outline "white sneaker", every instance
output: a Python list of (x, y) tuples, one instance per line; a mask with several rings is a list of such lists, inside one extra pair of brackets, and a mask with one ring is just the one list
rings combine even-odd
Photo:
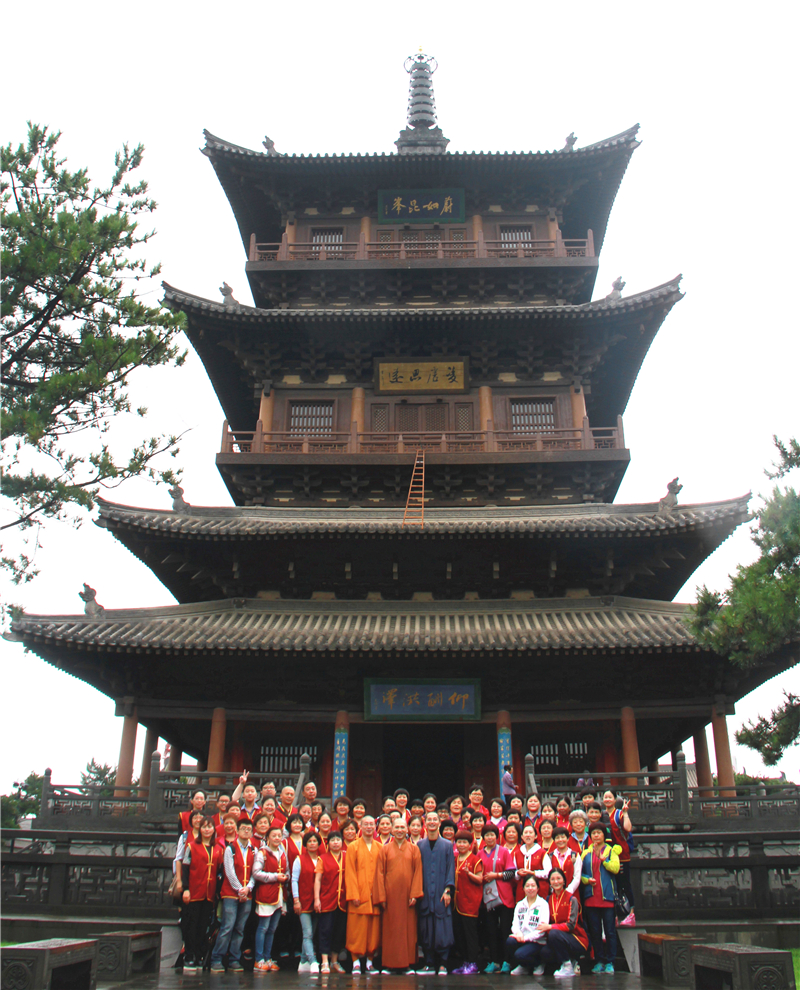
[(320, 968), (318, 962), (308, 963), (309, 968), (308, 969), (309, 974), (319, 974)]
[(448, 972), (446, 967), (444, 966), (440, 966), (438, 970), (438, 976), (448, 976)]
[(520, 965), (511, 970), (511, 975), (529, 975), (529, 972), (527, 968)]
[(365, 973), (370, 974), (376, 972), (372, 960), (367, 959), (365, 963)]
[(545, 965), (538, 965), (533, 971), (533, 975), (538, 976), (544, 975), (545, 971)]
[(309, 973), (310, 971), (311, 964), (307, 962), (301, 962), (298, 966), (297, 973)]
[(553, 975), (557, 978), (575, 976), (573, 965), (571, 961), (567, 959), (558, 970), (557, 969)]
[(352, 975), (361, 975), (361, 964), (360, 960), (354, 960), (352, 970)]

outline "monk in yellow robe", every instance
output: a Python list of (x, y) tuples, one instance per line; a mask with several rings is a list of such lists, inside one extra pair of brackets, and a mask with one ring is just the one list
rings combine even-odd
[(353, 973), (357, 975), (361, 972), (361, 958), (366, 956), (366, 972), (372, 971), (372, 958), (380, 945), (381, 937), (381, 925), (380, 908), (373, 902), (373, 890), (377, 865), (382, 853), (382, 846), (375, 836), (375, 818), (365, 815), (361, 822), (361, 837), (348, 846), (345, 867), (345, 879), (347, 903), (347, 924), (346, 947), (353, 957)]
[(423, 894), (421, 854), (417, 846), (408, 840), (408, 831), (405, 819), (401, 817), (395, 820), (392, 831), (394, 841), (383, 846), (383, 852), (376, 868), (373, 895), (373, 902), (383, 906), (382, 927), (382, 966), (385, 973), (397, 968), (413, 972), (417, 957), (417, 925), (416, 902)]

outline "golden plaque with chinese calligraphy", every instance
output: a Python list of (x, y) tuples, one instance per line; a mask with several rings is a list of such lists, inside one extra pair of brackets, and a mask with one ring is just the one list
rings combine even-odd
[(384, 359), (376, 360), (375, 390), (377, 394), (400, 393), (434, 393), (439, 392), (464, 393), (469, 391), (468, 362), (467, 358), (446, 358), (423, 361), (405, 358), (399, 358), (391, 361)]

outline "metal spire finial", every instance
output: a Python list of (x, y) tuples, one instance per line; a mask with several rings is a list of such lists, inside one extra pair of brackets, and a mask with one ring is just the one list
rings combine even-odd
[(431, 77), (438, 67), (436, 59), (432, 56), (425, 55), (420, 48), (419, 54), (406, 58), (404, 65), (405, 69), (410, 75), (408, 110), (407, 117), (409, 127), (431, 128), (436, 126), (436, 110)]
[(437, 125), (436, 108), (431, 77), (438, 67), (438, 63), (434, 57), (424, 53), (420, 46), (419, 52), (405, 59), (404, 68), (410, 76), (407, 116), (407, 126), (396, 143), (400, 154), (441, 154), (445, 152), (448, 142)]

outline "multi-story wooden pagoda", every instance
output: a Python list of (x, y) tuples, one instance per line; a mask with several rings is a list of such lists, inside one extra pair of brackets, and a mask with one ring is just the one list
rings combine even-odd
[[(129, 784), (137, 723), (171, 742), (174, 760), (186, 751), (212, 770), (266, 767), (281, 747), (311, 752), (321, 792), (377, 796), (399, 785), (450, 794), (477, 778), (494, 792), (501, 763), (533, 751), (539, 771), (634, 772), (694, 735), (700, 785), (711, 785), (705, 726), (712, 721), (720, 783), (733, 784), (725, 715), (770, 672), (739, 670), (695, 644), (684, 622), (685, 606), (670, 601), (696, 568), (748, 515), (748, 496), (712, 504), (680, 505), (674, 492), (649, 504), (612, 504), (629, 460), (621, 417), (654, 335), (680, 296), (679, 278), (624, 298), (620, 280), (608, 296), (593, 299), (598, 259), (616, 192), (637, 144), (637, 127), (587, 147), (540, 153), (451, 153), (436, 120), (429, 57), (412, 56), (408, 123), (393, 154), (300, 156), (244, 149), (207, 133), (205, 151), (230, 202), (247, 256), (246, 270), (256, 306), (240, 305), (228, 292), (222, 305), (165, 285), (167, 304), (187, 314), (189, 338), (202, 360), (226, 415), (217, 462), (235, 506), (197, 508), (176, 491), (172, 512), (101, 503), (99, 521), (159, 577), (180, 605), (63, 616), (25, 616), (14, 623), (13, 635), (41, 656), (115, 698), (124, 723), (119, 782)], [(424, 462), (424, 517), (404, 518), (415, 457)]]

